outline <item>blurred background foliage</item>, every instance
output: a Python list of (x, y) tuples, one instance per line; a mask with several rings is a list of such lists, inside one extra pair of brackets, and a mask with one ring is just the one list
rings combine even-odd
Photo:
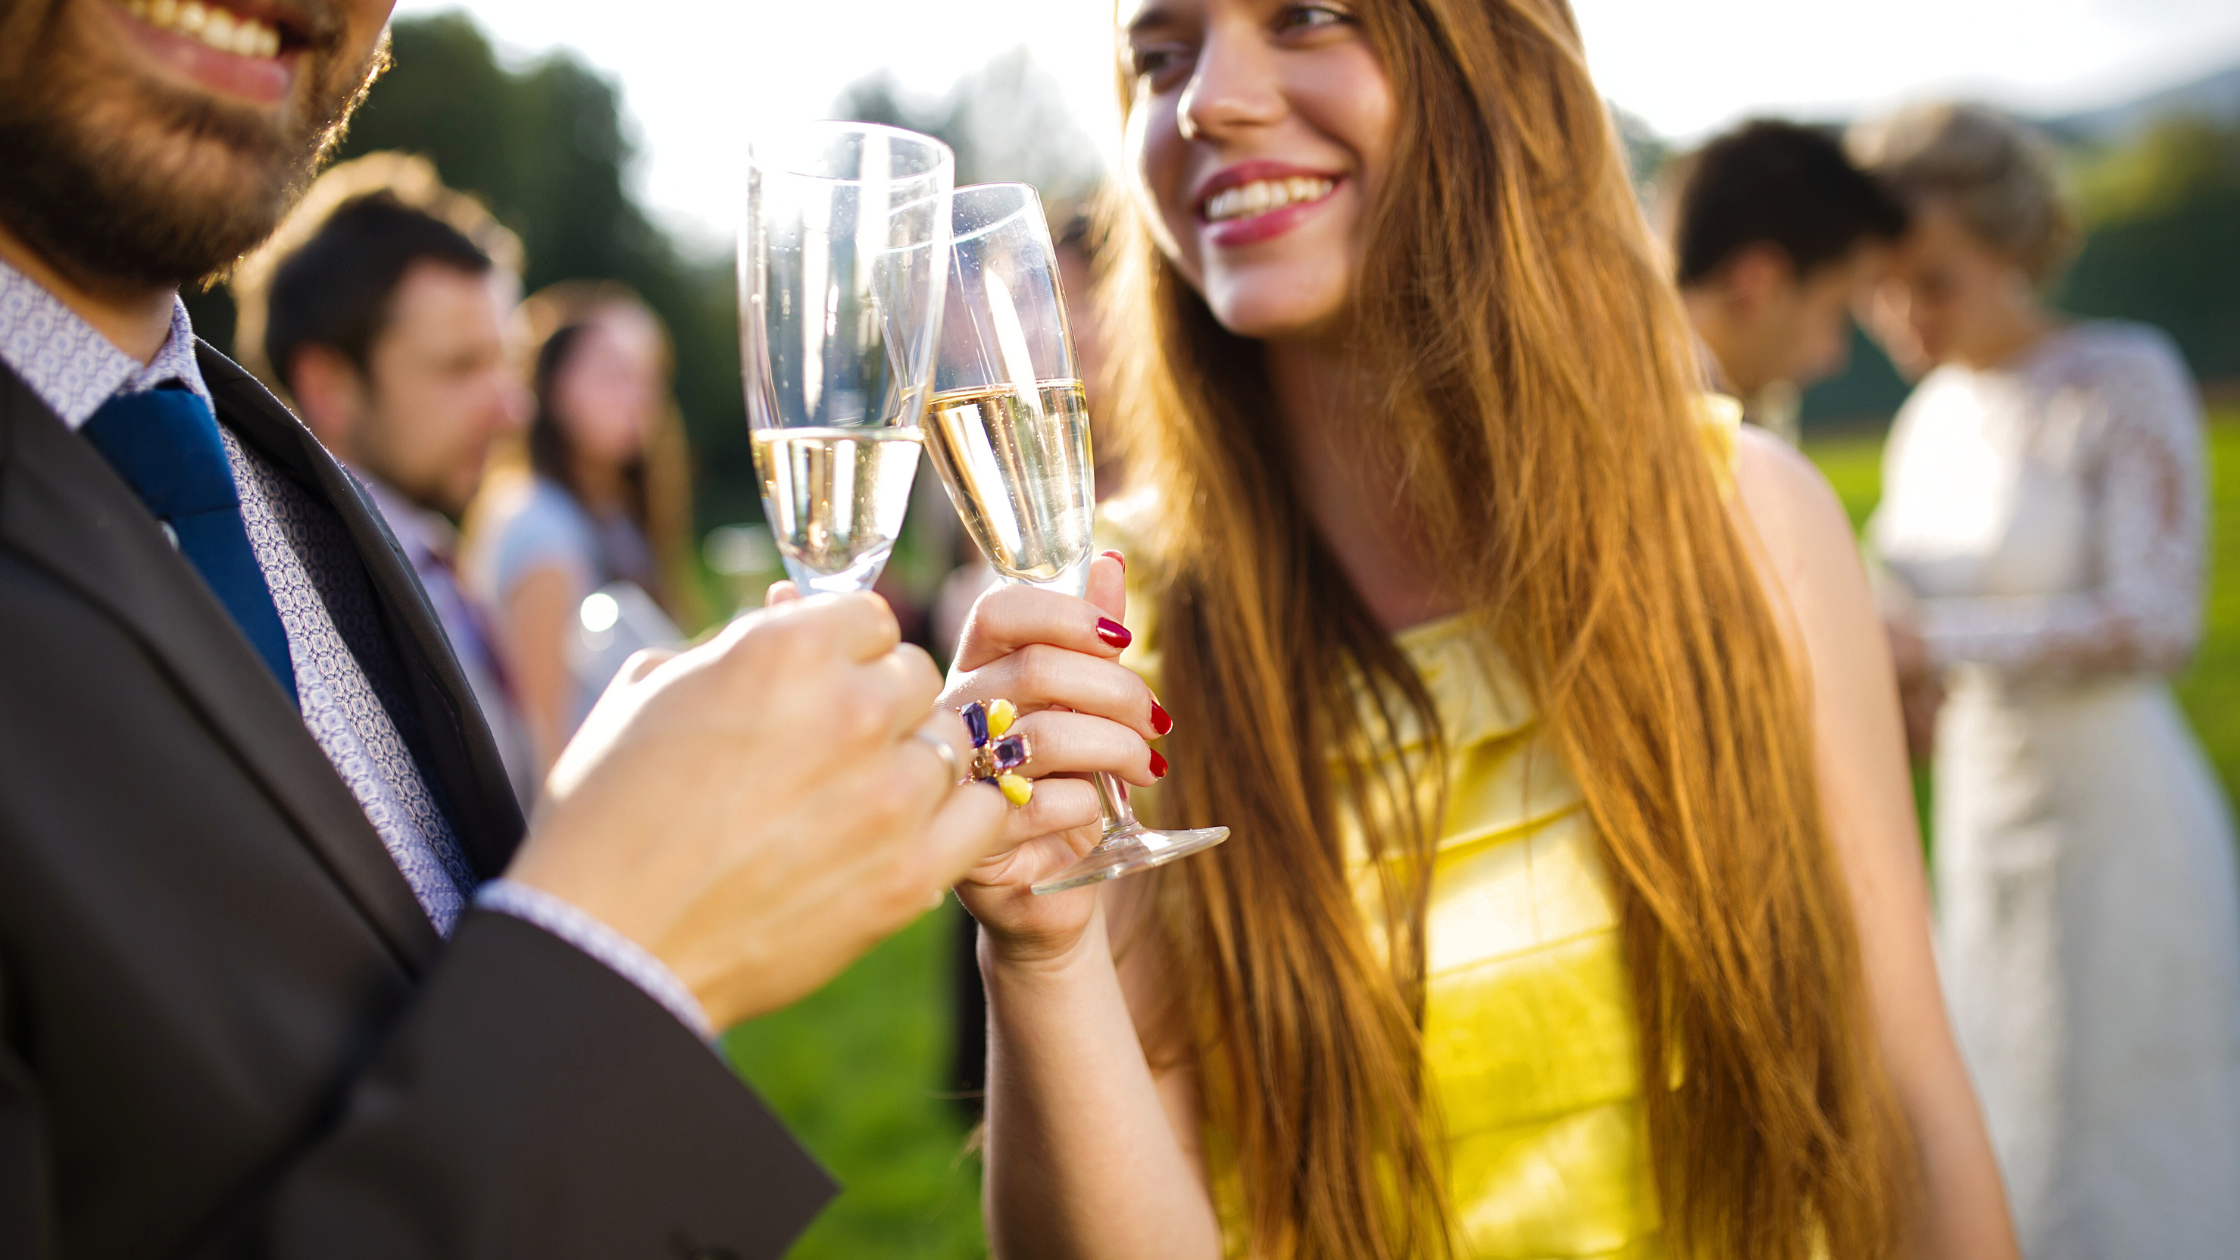
[[(2197, 378), (2221, 397), (2240, 387), (2240, 66), (2113, 109), (2043, 121), (2068, 158), (2068, 174), (2089, 231), (2085, 248), (2052, 297), (2056, 308), (2079, 317), (2115, 317), (2151, 323), (2173, 336)], [(1850, 370), (1806, 392), (1803, 421), (1810, 427), (1874, 426), (1888, 420), (1908, 389), (1873, 343), (1855, 333)]]
[[(633, 199), (629, 186), (635, 147), (624, 125), (618, 86), (569, 55), (550, 55), (519, 66), (508, 66), (470, 16), (448, 13), (393, 25), (393, 65), (356, 115), (338, 158), (394, 149), (425, 155), (449, 185), (474, 193), (522, 238), (527, 258), (525, 292), (571, 278), (617, 278), (639, 291), (668, 324), (677, 347), (677, 394), (695, 456), (700, 527), (760, 517), (745, 427), (731, 257), (691, 257)], [(220, 290), (189, 298), (198, 332), (221, 347), (232, 347), (231, 300)]]
[[(733, 266), (729, 251), (689, 250), (647, 216), (630, 195), (633, 149), (615, 84), (564, 53), (509, 66), (468, 15), (452, 13), (395, 24), (395, 66), (374, 90), (341, 149), (343, 157), (393, 147), (427, 155), (450, 184), (478, 193), (524, 239), (530, 290), (566, 277), (614, 277), (637, 287), (670, 324), (678, 348), (678, 393), (697, 459), (697, 512), (701, 528), (759, 519), (739, 385)], [(2169, 331), (2212, 392), (2240, 379), (2240, 66), (2203, 80), (2109, 109), (2044, 122), (2063, 145), (2090, 232), (2086, 249), (2055, 295), (2058, 307), (2079, 316), (2141, 319)], [(1001, 54), (937, 97), (913, 96), (884, 73), (848, 85), (833, 101), (831, 116), (892, 123), (939, 136), (959, 152), (959, 183), (1023, 179), (1064, 205), (1087, 199), (1099, 178), (1095, 144), (1065, 115), (1055, 86), (1022, 48)], [(1848, 372), (1807, 392), (1803, 412), (1808, 428), (1872, 426), (1892, 414), (1907, 389), (1877, 348), (1859, 335)], [(1654, 170), (1674, 146), (1622, 110), (1618, 120), (1638, 175)], [(231, 304), (221, 289), (190, 300), (199, 330), (222, 347), (231, 345)]]
[[(469, 17), (450, 13), (394, 26), (395, 67), (373, 91), (341, 153), (399, 149), (429, 156), (447, 182), (480, 195), (525, 241), (530, 291), (559, 279), (617, 277), (639, 290), (668, 323), (677, 341), (678, 395), (696, 455), (699, 529), (760, 519), (741, 399), (732, 254), (679, 243), (631, 195), (634, 148), (615, 84), (566, 54), (515, 62), (501, 56)], [(730, 1031), (724, 1051), (847, 1186), (793, 1253), (795, 1259), (984, 1256), (969, 1114), (941, 1093), (951, 1035), (951, 987), (961, 911), (953, 903), (877, 949), (829, 988), (792, 1009)], [(2045, 121), (2063, 145), (2091, 236), (2056, 303), (2072, 314), (2140, 319), (2170, 331), (2213, 396), (2240, 397), (2240, 66), (2215, 77), (2095, 114)], [(1021, 179), (1041, 187), (1058, 211), (1091, 195), (1098, 177), (1096, 147), (1065, 115), (1046, 75), (1021, 51), (1002, 54), (936, 97), (912, 96), (883, 74), (846, 86), (829, 113), (938, 134), (959, 152), (959, 183)], [(1877, 349), (1860, 337), (1849, 372), (1806, 395), (1807, 445), (1860, 520), (1878, 495), (1881, 431), (1907, 389)], [(2240, 783), (2240, 487), (2226, 481), (2216, 502), (2220, 579), (2212, 584), (2208, 641), (2179, 691), (2228, 784)], [(1619, 121), (1637, 176), (1656, 170), (1674, 146), (1622, 112)], [(216, 344), (231, 347), (233, 311), (222, 289), (189, 298), (199, 330)], [(2226, 407), (2212, 427), (2214, 452), (2227, 469), (2240, 457), (2240, 412)]]

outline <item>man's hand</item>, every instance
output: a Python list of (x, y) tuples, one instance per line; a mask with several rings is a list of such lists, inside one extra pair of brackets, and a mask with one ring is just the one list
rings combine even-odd
[(1940, 680), (1931, 669), (1926, 642), (1912, 622), (1901, 618), (1888, 618), (1885, 625), (1899, 686), (1902, 713), (1909, 752), (1917, 760), (1931, 756), (1934, 750), (1936, 719), (1944, 698), (1944, 689)]
[(897, 625), (883, 601), (866, 595), (803, 600), (736, 623), (702, 646), (674, 656), (640, 655), (605, 693), (553, 770), (546, 804), (506, 876), (559, 896), (643, 946), (680, 976), (718, 1028), (787, 1004), (813, 991), (875, 943), (921, 914), (971, 866), (1002, 847), (1003, 800), (991, 787), (958, 787), (946, 759), (914, 734), (923, 728), (965, 756), (970, 747), (954, 714), (928, 721), (942, 679), (925, 653), (899, 644)]

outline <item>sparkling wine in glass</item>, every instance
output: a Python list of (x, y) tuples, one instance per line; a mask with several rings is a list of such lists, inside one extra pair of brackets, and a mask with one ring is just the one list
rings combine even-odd
[[(1054, 249), (1037, 192), (1026, 185), (1000, 184), (959, 188), (952, 197), (948, 284), (932, 398), (925, 426), (927, 446), (964, 523), (992, 566), (1007, 580), (1082, 596), (1094, 556), (1094, 474), (1086, 403), (1065, 320)], [(1035, 894), (1051, 893), (1145, 870), (1218, 844), (1229, 835), (1226, 827), (1160, 831), (1137, 821), (1120, 783), (1107, 773), (1093, 775), (1105, 822), (1099, 844), (1075, 864), (1033, 887)]]
[(967, 529), (993, 567), (1009, 580), (1073, 591), (1076, 572), (1083, 578), (1093, 554), (1093, 503), (1084, 501), (1083, 486), (1093, 487), (1089, 424), (1082, 383), (1071, 378), (1035, 382), (1030, 390), (1010, 383), (949, 389), (935, 394), (925, 426), (927, 441)]
[(757, 141), (750, 147), (748, 209), (738, 245), (742, 348), (748, 414), (765, 511), (785, 569), (805, 593), (863, 590), (877, 581), (899, 534), (918, 460), (920, 432), (943, 309), (954, 158), (947, 146), (926, 136), (866, 123), (816, 123)]
[(755, 431), (752, 442), (768, 522), (789, 574), (807, 590), (857, 590), (871, 587), (883, 567), (902, 528), (921, 451), (921, 432), (914, 428), (777, 428)]

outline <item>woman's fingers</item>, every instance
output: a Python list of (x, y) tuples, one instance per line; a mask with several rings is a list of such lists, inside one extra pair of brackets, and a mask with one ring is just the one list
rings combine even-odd
[(1092, 824), (1061, 831), (1044, 833), (1028, 838), (1014, 847), (976, 865), (958, 882), (960, 894), (969, 889), (1007, 890), (1023, 898), (1031, 898), (1031, 885), (1064, 870), (1096, 845), (1100, 830)]
[(1137, 786), (1150, 787), (1164, 775), (1165, 759), (1148, 745), (1138, 732), (1112, 721), (1082, 713), (1044, 709), (1020, 718), (1012, 730), (1024, 739), (1028, 759), (1017, 772), (1036, 779), (1055, 774), (1109, 771)]
[(1124, 623), (1126, 612), (1125, 562), (1121, 552), (1109, 550), (1101, 553), (1092, 563), (1085, 598), (1111, 620)]
[[(1049, 645), (1101, 658), (1114, 659), (1132, 640), (1132, 635), (1120, 622), (1086, 600), (1025, 586), (1007, 585), (992, 589), (977, 602), (963, 635), (955, 667), (960, 671), (975, 670), (1034, 644)], [(1108, 570), (1113, 563), (1099, 559)]]
[(1055, 707), (1096, 715), (1123, 724), (1147, 740), (1163, 735), (1171, 725), (1146, 684), (1132, 671), (1112, 660), (1103, 660), (1044, 644), (1031, 644), (973, 672), (952, 689), (952, 697), (1005, 697), (1026, 712)]
[(1004, 833), (1006, 841), (1015, 846), (1028, 844), (1041, 837), (1064, 833), (1085, 832), (1092, 845), (1100, 828), (1100, 814), (1094, 787), (1085, 779), (1049, 778), (1037, 781), (1033, 796), (1026, 806), (1008, 811)]

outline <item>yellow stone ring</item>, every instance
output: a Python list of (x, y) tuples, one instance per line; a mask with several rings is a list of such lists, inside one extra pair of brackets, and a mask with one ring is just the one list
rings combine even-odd
[(1024, 733), (1010, 733), (1019, 715), (1016, 707), (1010, 700), (996, 699), (987, 702), (975, 701), (959, 709), (974, 746), (972, 777), (978, 781), (992, 783), (1014, 807), (1024, 807), (1032, 800), (1033, 781), (1020, 773), (1032, 753)]

